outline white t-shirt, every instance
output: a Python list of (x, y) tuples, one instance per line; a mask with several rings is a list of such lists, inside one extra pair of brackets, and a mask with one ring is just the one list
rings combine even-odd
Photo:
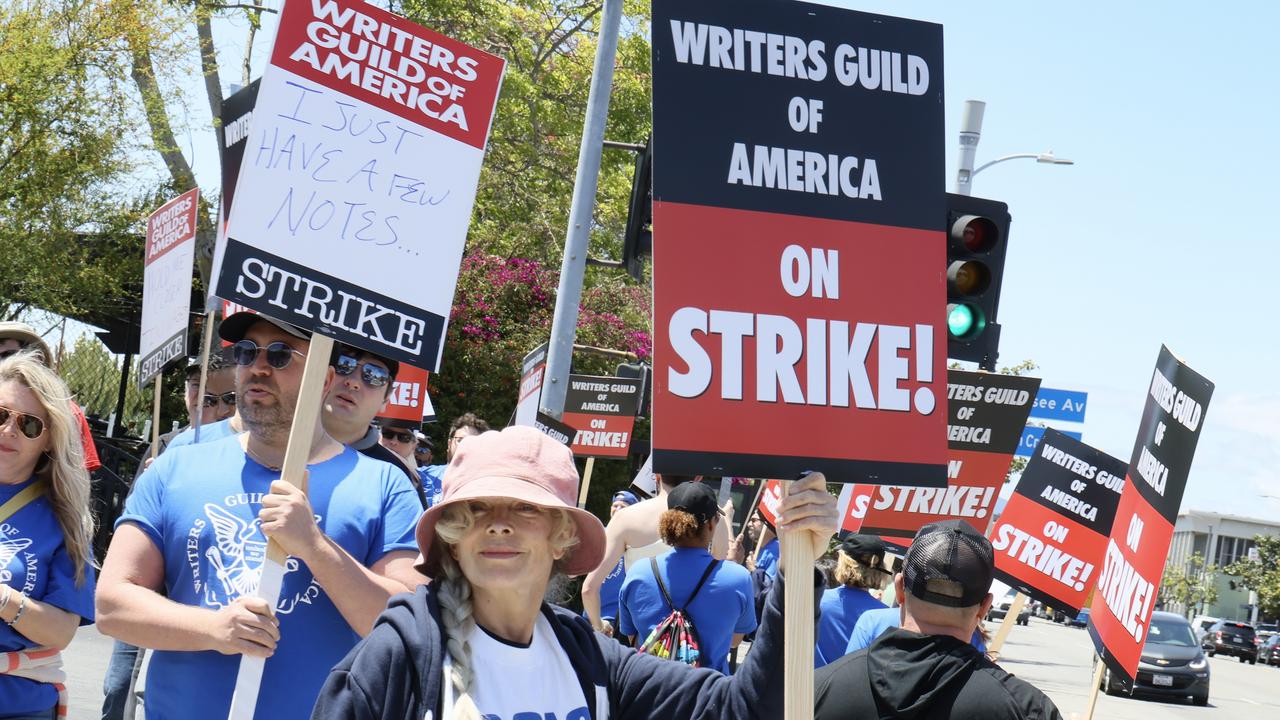
[[(530, 645), (526, 647), (513, 645), (492, 636), (477, 625), (469, 638), (474, 676), (472, 687), (472, 696), (484, 720), (590, 720), (591, 715), (577, 676), (547, 619), (540, 613), (537, 618)], [(452, 717), (454, 699), (453, 684), (449, 681), (452, 658), (446, 653), (444, 669), (444, 718)]]

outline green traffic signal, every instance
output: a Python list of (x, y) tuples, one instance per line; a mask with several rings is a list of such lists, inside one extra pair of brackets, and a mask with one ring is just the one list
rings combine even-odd
[(980, 333), (985, 326), (985, 321), (979, 309), (971, 305), (963, 303), (953, 303), (948, 305), (948, 311), (947, 324), (949, 337), (953, 339), (968, 339)]

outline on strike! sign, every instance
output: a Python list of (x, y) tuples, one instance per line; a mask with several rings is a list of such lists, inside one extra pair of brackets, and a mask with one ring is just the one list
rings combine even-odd
[(427, 394), (429, 373), (422, 369), (402, 364), (388, 396), (386, 406), (378, 417), (411, 421), (416, 424), (421, 422), (427, 414), (434, 415)]
[(537, 426), (537, 416), (540, 409), (540, 398), (548, 356), (548, 344), (544, 343), (526, 355), (522, 363), (522, 371), (514, 424)]
[(173, 359), (186, 356), (186, 338), (189, 319), (199, 191), (197, 187), (164, 204), (148, 218), (144, 262), (144, 285), (140, 340), (140, 366), (138, 380), (140, 386), (145, 386)]
[(571, 447), (576, 455), (605, 458), (625, 458), (629, 452), (632, 432), (640, 403), (640, 382), (632, 378), (571, 375), (565, 402), (564, 423), (576, 429)]
[[(942, 30), (941, 26), (814, 5), (753, 0), (655, 0), (653, 6), (655, 384), (653, 438), (655, 471), (791, 478), (806, 470), (822, 471), (832, 481), (941, 487), (946, 482), (945, 334), (941, 326), (945, 301)], [(749, 99), (752, 112), (725, 112)]]
[(284, 4), (277, 37), (252, 115), (218, 279), (217, 295), (349, 344), (432, 371), (438, 367), (485, 146), (504, 68), (504, 61), (358, 0), (291, 0)]
[(999, 490), (1006, 478), (1010, 463), (1040, 383), (1038, 378), (954, 370), (949, 370), (947, 395), (948, 409), (948, 448), (947, 487), (941, 488), (890, 486), (858, 486), (841, 527), (850, 530), (909, 540), (924, 524), (955, 519), (964, 520), (980, 531), (985, 531)]
[(1091, 604), (1091, 621), (1088, 628), (1098, 653), (1113, 671), (1131, 680), (1135, 674), (1164, 567), (1171, 536), (1214, 385), (1162, 346), (1151, 381), (1123, 490), (1102, 561), (1097, 590)]
[(1056, 608), (1078, 613), (1096, 580), (1125, 481), (1125, 463), (1051, 428), (1046, 431), (990, 536), (996, 555), (996, 574), (1000, 579), (1031, 597)]

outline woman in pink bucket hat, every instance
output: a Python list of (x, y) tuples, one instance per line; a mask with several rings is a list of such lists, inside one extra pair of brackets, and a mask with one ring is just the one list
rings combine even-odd
[[(582, 575), (600, 564), (605, 540), (603, 525), (593, 515), (575, 507), (579, 478), (569, 449), (532, 428), (519, 426), (473, 436), (462, 443), (443, 476), (443, 499), (422, 516), (416, 534), (424, 559), (420, 569), (435, 580), (412, 593), (394, 597), (372, 631), (331, 673), (313, 711), (313, 718), (358, 718), (471, 720), (528, 717), (580, 720), (779, 718), (783, 712), (783, 574), (771, 591), (752, 653), (733, 677), (632, 651), (593, 630), (586, 619), (543, 601), (553, 574)], [(811, 533), (816, 547), (825, 547), (837, 524), (836, 504), (819, 473), (796, 482), (781, 508), (779, 522), (789, 530)], [(820, 586), (822, 579), (806, 567), (801, 578)]]

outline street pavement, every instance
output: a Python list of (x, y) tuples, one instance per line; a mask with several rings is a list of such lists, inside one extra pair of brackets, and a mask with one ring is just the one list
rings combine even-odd
[[(1210, 659), (1211, 685), (1209, 706), (1196, 708), (1188, 703), (1110, 696), (1100, 693), (1094, 716), (1096, 720), (1155, 720), (1192, 718), (1196, 720), (1251, 718), (1265, 719), (1280, 718), (1280, 668), (1243, 664), (1234, 659), (1219, 656)], [(1001, 654), (1000, 662), (1004, 668), (1041, 689), (1056, 703), (1066, 720), (1083, 718), (1092, 671), (1092, 645), (1085, 630), (1063, 626), (1038, 618), (1032, 618), (1029, 626), (1013, 628)], [(113, 642), (99, 633), (93, 625), (80, 629), (74, 642), (65, 655), (69, 680), (70, 720), (92, 720), (100, 717), (102, 683)], [(989, 623), (988, 627), (994, 633), (999, 623)]]
[[(1210, 657), (1210, 695), (1208, 707), (1196, 707), (1185, 701), (1108, 696), (1100, 692), (1093, 718), (1100, 720), (1155, 720), (1193, 718), (1197, 720), (1237, 718), (1280, 718), (1280, 668), (1243, 664), (1235, 658)], [(1003, 668), (1040, 689), (1052, 699), (1067, 720), (1084, 718), (1093, 666), (1093, 646), (1084, 628), (1072, 628), (1039, 618), (1032, 618), (1029, 626), (1013, 628), (1002, 650), (999, 662)], [(994, 622), (987, 626), (994, 633), (1000, 623)]]

